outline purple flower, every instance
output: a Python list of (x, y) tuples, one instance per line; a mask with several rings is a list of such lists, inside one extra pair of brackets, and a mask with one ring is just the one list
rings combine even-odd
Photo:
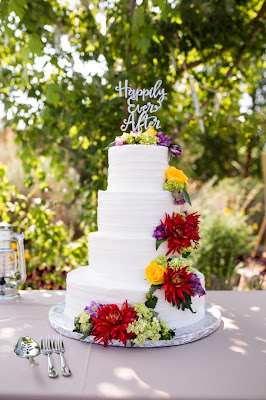
[(174, 204), (177, 205), (182, 205), (186, 203), (187, 201), (187, 200), (183, 198), (184, 199), (177, 200), (175, 197), (174, 202)]
[(115, 139), (115, 146), (121, 146), (126, 144), (126, 143), (122, 137), (121, 136), (117, 136)]
[(157, 144), (157, 145), (169, 147), (170, 146), (172, 142), (172, 138), (169, 136), (164, 135), (163, 132), (157, 132), (157, 136), (160, 140)]
[(89, 313), (91, 317), (97, 317), (97, 315), (99, 308), (103, 306), (103, 305), (94, 301), (91, 301), (90, 306), (86, 306), (84, 310), (84, 311)]
[(178, 205), (182, 205), (186, 203), (187, 201), (184, 197), (182, 193), (177, 191), (175, 191), (173, 192), (174, 200), (174, 204)]
[(170, 150), (171, 155), (176, 158), (177, 158), (181, 157), (182, 147), (178, 145), (171, 145)]
[(192, 273), (190, 279), (190, 284), (192, 289), (194, 293), (194, 296), (198, 295), (200, 297), (206, 294), (206, 293), (204, 289), (201, 284), (200, 280), (196, 274)]
[(161, 240), (165, 238), (166, 236), (167, 238), (167, 226), (162, 223), (160, 224), (162, 225), (157, 226), (155, 230), (154, 229), (154, 234), (151, 236), (159, 240)]

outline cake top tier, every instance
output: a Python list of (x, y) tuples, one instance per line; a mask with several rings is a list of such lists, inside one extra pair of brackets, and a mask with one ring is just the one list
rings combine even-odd
[(165, 173), (168, 167), (169, 155), (173, 157), (180, 157), (182, 148), (178, 145), (173, 145), (171, 137), (166, 135), (162, 132), (157, 132), (151, 125), (144, 133), (133, 131), (116, 137), (115, 141), (108, 146), (109, 150), (108, 190), (115, 192), (155, 192), (164, 190), (164, 185), (166, 176)]
[(116, 146), (109, 149), (108, 189), (108, 191), (121, 192), (150, 192), (163, 191), (165, 180), (165, 172), (168, 167), (168, 148), (164, 146), (136, 145), (129, 145), (125, 146)]

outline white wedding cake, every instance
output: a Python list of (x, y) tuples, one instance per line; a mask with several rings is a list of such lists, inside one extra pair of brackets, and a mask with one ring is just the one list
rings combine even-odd
[[(165, 190), (166, 172), (169, 168), (169, 148), (165, 145), (126, 144), (118, 145), (108, 149), (109, 164), (108, 175), (108, 187), (106, 191), (99, 191), (98, 198), (98, 231), (90, 233), (88, 242), (89, 254), (89, 265), (71, 271), (67, 276), (67, 288), (65, 302), (65, 315), (73, 320), (83, 310), (85, 306), (93, 302), (104, 304), (117, 304), (120, 308), (126, 299), (128, 303), (145, 302), (147, 293), (152, 285), (145, 277), (145, 270), (156, 257), (168, 254), (167, 240), (164, 240), (156, 251), (156, 243), (157, 239), (153, 236), (156, 228), (164, 218), (166, 214), (181, 213), (180, 205), (175, 204), (171, 191)], [(155, 290), (158, 300), (154, 310), (161, 316), (171, 329), (177, 329), (194, 323), (202, 319), (205, 314), (205, 295), (191, 297), (191, 309), (174, 307), (166, 298), (163, 290)], [(204, 290), (204, 276), (197, 270), (197, 275)], [(175, 252), (168, 257), (181, 257), (179, 253)]]

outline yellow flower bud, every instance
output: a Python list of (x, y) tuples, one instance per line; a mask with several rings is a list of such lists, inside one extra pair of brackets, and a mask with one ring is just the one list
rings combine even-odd
[(12, 244), (12, 248), (13, 250), (17, 250), (17, 243), (13, 242)]
[(188, 178), (184, 173), (183, 171), (175, 168), (176, 167), (170, 166), (166, 171), (166, 180), (173, 180), (177, 183), (183, 183), (187, 182)]
[(156, 136), (157, 135), (157, 131), (151, 126), (148, 128), (149, 129), (145, 131), (144, 134)]
[(167, 269), (164, 267), (154, 262), (151, 262), (149, 266), (147, 267), (145, 272), (146, 274), (146, 279), (152, 284), (156, 285), (164, 283), (164, 273), (167, 273)]

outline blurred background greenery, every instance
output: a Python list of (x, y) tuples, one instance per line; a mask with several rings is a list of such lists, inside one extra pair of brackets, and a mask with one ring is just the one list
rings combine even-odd
[[(169, 96), (158, 115), (164, 133), (173, 136), (174, 142), (183, 145), (183, 157), (175, 162), (190, 178), (190, 189), (194, 209), (201, 213), (201, 243), (194, 260), (197, 267), (207, 275), (207, 288), (222, 289), (236, 287), (235, 273), (239, 268), (249, 264), (251, 252), (264, 215), (261, 157), (265, 141), (265, 77), (263, 58), (265, 32), (266, 2), (255, 0), (213, 0), (139, 1), (133, 0), (103, 1), (73, 0), (68, 2), (53, 0), (2, 0), (0, 4), (0, 109), (1, 122), (0, 141), (0, 220), (13, 223), (19, 232), (24, 230), (28, 276), (25, 288), (65, 288), (65, 275), (71, 269), (87, 263), (87, 233), (97, 229), (96, 203), (98, 190), (106, 188), (107, 166), (107, 153), (103, 150), (119, 133), (119, 127), (126, 114), (126, 102), (113, 90), (119, 81), (127, 79), (137, 87), (151, 87), (160, 78)], [(248, 288), (262, 288), (264, 261), (260, 259), (259, 279)]]

